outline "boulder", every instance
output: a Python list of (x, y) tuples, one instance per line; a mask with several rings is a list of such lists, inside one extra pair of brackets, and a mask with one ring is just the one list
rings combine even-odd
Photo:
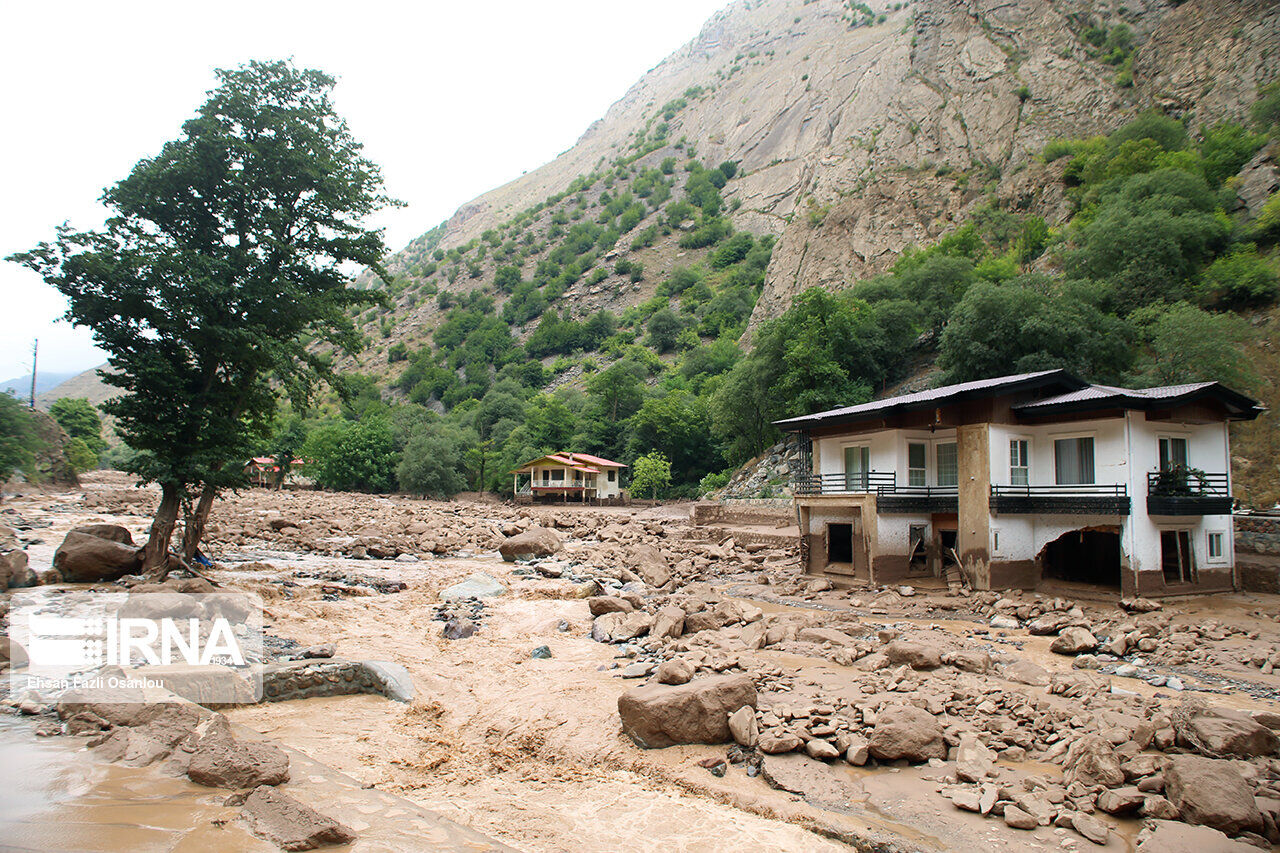
[(946, 660), (953, 666), (962, 671), (980, 674), (987, 673), (992, 667), (992, 657), (984, 650), (962, 650), (954, 653)]
[(1280, 745), (1280, 736), (1247, 714), (1231, 709), (1208, 705), (1201, 702), (1188, 702), (1174, 710), (1172, 715), (1174, 731), (1180, 744), (1191, 747), (1205, 756), (1217, 758), (1235, 757), (1250, 758), (1274, 754)]
[(616, 612), (627, 613), (632, 612), (635, 608), (630, 602), (622, 598), (613, 596), (595, 596), (587, 600), (590, 613), (594, 617)]
[(801, 629), (797, 632), (796, 639), (803, 642), (828, 643), (836, 647), (848, 647), (856, 644), (855, 638), (844, 632), (836, 629), (821, 627), (807, 627)]
[(759, 739), (759, 730), (754, 708), (745, 705), (729, 715), (728, 722), (730, 731), (735, 742), (745, 747), (751, 748), (755, 747)]
[(254, 789), (245, 800), (241, 818), (253, 833), (287, 851), (305, 851), (328, 845), (348, 844), (356, 840), (356, 835), (350, 828), (335, 820), (323, 815), (292, 797), (269, 786), (261, 786)]
[(1125, 780), (1120, 761), (1109, 741), (1097, 735), (1086, 735), (1073, 742), (1067, 751), (1063, 764), (1064, 770), (1064, 781), (1068, 784), (1077, 783), (1087, 786), (1115, 787), (1123, 784)]
[(1186, 823), (1209, 826), (1231, 835), (1246, 831), (1260, 832), (1263, 827), (1263, 819), (1249, 784), (1230, 761), (1187, 755), (1172, 756), (1165, 772), (1166, 794)]
[(938, 668), (942, 664), (941, 653), (936, 647), (902, 640), (896, 640), (886, 645), (883, 652), (892, 664), (899, 665), (906, 664), (914, 670), (929, 670)]
[(658, 666), (655, 677), (659, 683), (675, 685), (688, 683), (692, 679), (694, 672), (693, 667), (684, 659), (674, 658), (663, 662)]
[(510, 562), (552, 556), (564, 548), (561, 538), (555, 531), (539, 526), (532, 526), (521, 533), (507, 538), (499, 547), (499, 552), (505, 561)]
[(1012, 828), (1024, 830), (1033, 830), (1039, 827), (1039, 823), (1036, 817), (1016, 806), (1012, 805), (1006, 805), (1003, 816), (1006, 824)]
[(747, 676), (734, 675), (699, 679), (680, 685), (651, 684), (627, 691), (618, 698), (618, 705), (623, 731), (639, 746), (645, 749), (692, 743), (720, 744), (731, 740), (728, 716), (744, 706), (755, 708), (757, 699), (755, 688)]
[(1097, 805), (1098, 809), (1109, 814), (1120, 816), (1126, 816), (1138, 811), (1144, 805), (1147, 796), (1132, 785), (1120, 788), (1104, 790), (1097, 797)]
[(683, 609), (674, 605), (668, 605), (659, 610), (651, 630), (651, 635), (657, 638), (678, 638), (684, 633), (686, 615)]
[(1063, 629), (1050, 645), (1050, 651), (1063, 655), (1077, 655), (1082, 653), (1094, 651), (1098, 645), (1098, 640), (1088, 629), (1078, 626), (1071, 626)]
[(782, 754), (794, 751), (803, 747), (804, 743), (798, 736), (792, 733), (770, 730), (761, 732), (757, 744), (758, 750), (762, 753), (770, 755)]
[(1049, 684), (1050, 676), (1047, 670), (1029, 661), (1017, 660), (1002, 667), (1001, 674), (1010, 681), (1033, 686), (1044, 686)]
[(868, 745), (870, 755), (881, 760), (905, 759), (917, 763), (927, 761), (932, 758), (946, 759), (947, 748), (943, 738), (942, 727), (933, 715), (922, 709), (911, 706), (891, 706), (882, 710), (879, 714)]
[(962, 782), (982, 782), (995, 767), (996, 753), (981, 742), (975, 733), (965, 733), (960, 736), (960, 740), (955, 753), (956, 775)]
[(41, 580), (28, 564), (28, 554), (22, 550), (13, 550), (5, 553), (0, 553), (0, 590), (7, 588), (24, 588), (39, 585)]
[(1204, 826), (1190, 826), (1184, 823), (1162, 820), (1152, 820), (1148, 822), (1149, 829), (1139, 835), (1137, 853), (1257, 853), (1258, 848), (1243, 842), (1233, 841), (1220, 831)]
[(662, 587), (670, 581), (672, 576), (666, 559), (655, 546), (644, 544), (638, 544), (629, 549), (630, 560), (632, 569), (649, 585), (655, 587)]
[(820, 738), (814, 738), (806, 743), (805, 750), (810, 757), (824, 761), (834, 759), (840, 756), (840, 751), (833, 745), (829, 742)]
[(1073, 829), (1078, 833), (1095, 844), (1104, 845), (1108, 844), (1109, 829), (1106, 823), (1091, 815), (1078, 812), (1071, 814), (1070, 822)]
[(233, 737), (227, 719), (219, 715), (213, 718), (196, 742), (186, 774), (192, 781), (204, 786), (236, 789), (275, 785), (290, 781), (289, 758), (281, 748), (269, 742), (243, 741)]
[(123, 526), (105, 523), (94, 523), (78, 526), (72, 529), (73, 532), (78, 532), (126, 545), (136, 545), (129, 531)]
[(647, 634), (655, 618), (642, 610), (628, 613), (614, 612), (595, 618), (592, 628), (592, 638), (601, 643), (616, 643), (623, 642)]
[[(127, 574), (137, 573), (141, 566), (142, 554), (140, 549), (132, 545), (83, 531), (87, 528), (77, 528), (70, 531), (54, 554), (53, 564), (67, 583), (86, 583), (115, 580)], [(88, 529), (112, 526), (106, 525), (90, 525)]]

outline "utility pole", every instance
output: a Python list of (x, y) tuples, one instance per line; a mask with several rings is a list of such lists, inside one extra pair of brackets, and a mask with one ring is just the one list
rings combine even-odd
[(29, 404), (31, 409), (35, 410), (35, 403), (37, 376), (38, 354), (38, 337), (33, 341), (33, 355), (31, 384), (30, 399)]

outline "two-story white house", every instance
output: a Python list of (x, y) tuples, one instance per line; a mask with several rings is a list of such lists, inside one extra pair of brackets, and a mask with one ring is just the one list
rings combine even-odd
[(544, 456), (526, 463), (510, 472), (513, 476), (513, 494), (516, 499), (546, 500), (609, 501), (620, 499), (623, 493), (621, 482), (623, 469), (628, 468), (625, 464), (584, 453), (563, 452)]
[(1228, 422), (1254, 419), (1264, 410), (1255, 400), (1214, 382), (1136, 390), (1089, 384), (1059, 369), (947, 386), (776, 422), (801, 443), (803, 463), (792, 484), (800, 527), (802, 558), (809, 573), (888, 584), (912, 577), (962, 573), (974, 589), (1035, 588), (1045, 579), (1113, 586), (1128, 595), (1157, 596), (1236, 589)]

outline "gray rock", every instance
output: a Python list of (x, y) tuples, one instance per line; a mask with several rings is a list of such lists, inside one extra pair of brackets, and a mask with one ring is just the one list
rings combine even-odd
[(331, 845), (348, 844), (356, 840), (356, 834), (347, 826), (314, 810), (289, 795), (268, 786), (262, 786), (253, 790), (245, 800), (241, 818), (254, 834), (288, 851), (303, 851)]
[(536, 659), (549, 659), (552, 657), (552, 653), (548, 645), (542, 645), (533, 649), (531, 653), (531, 658)]

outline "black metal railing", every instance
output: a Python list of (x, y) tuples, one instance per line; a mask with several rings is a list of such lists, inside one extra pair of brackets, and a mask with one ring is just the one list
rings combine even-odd
[(792, 486), (793, 493), (797, 495), (847, 494), (875, 494), (887, 489), (893, 491), (895, 482), (895, 474), (891, 472), (870, 471), (861, 473), (843, 473), (802, 475), (793, 479)]
[(1001, 514), (1069, 514), (1130, 515), (1131, 503), (1126, 484), (1103, 483), (1099, 484), (1034, 484), (1014, 485), (992, 484), (990, 492), (990, 505), (992, 513)]
[(1147, 473), (1148, 495), (1166, 497), (1231, 497), (1227, 474), (1216, 474), (1188, 469), (1174, 469)]
[(1233, 503), (1227, 474), (1212, 474), (1182, 466), (1155, 472), (1149, 472), (1147, 476), (1147, 508), (1150, 515), (1179, 516), (1226, 515), (1233, 511)]

